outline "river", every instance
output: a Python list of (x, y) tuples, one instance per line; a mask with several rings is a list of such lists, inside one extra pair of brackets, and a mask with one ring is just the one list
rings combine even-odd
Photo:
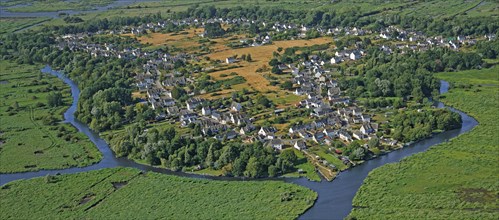
[[(342, 219), (348, 215), (352, 208), (352, 202), (353, 198), (370, 171), (385, 164), (390, 163), (397, 162), (406, 157), (426, 150), (432, 146), (446, 141), (470, 130), (478, 124), (478, 122), (464, 113), (455, 109), (449, 108), (453, 111), (457, 112), (461, 115), (463, 122), (462, 128), (441, 133), (434, 136), (398, 150), (368, 161), (360, 165), (340, 173), (334, 181), (330, 182), (325, 181), (317, 182), (313, 182), (303, 178), (293, 178), (279, 179), (292, 183), (307, 187), (317, 192), (319, 196), (314, 205), (303, 214), (299, 219)], [(206, 176), (172, 171), (164, 169), (138, 164), (126, 158), (116, 158), (114, 154), (106, 142), (94, 132), (90, 130), (88, 126), (78, 121), (74, 116), (80, 93), (77, 84), (60, 72), (52, 70), (48, 65), (40, 71), (58, 77), (71, 87), (73, 103), (64, 114), (65, 122), (73, 125), (81, 132), (85, 134), (98, 148), (103, 153), (103, 158), (99, 163), (89, 166), (81, 168), (76, 167), (67, 169), (57, 170), (43, 170), (35, 172), (31, 172), (8, 174), (0, 174), (0, 186), (15, 180), (32, 178), (48, 175), (77, 173), (105, 168), (122, 167), (131, 167), (140, 169), (146, 171), (150, 171), (173, 175), (197, 178), (201, 178), (217, 180), (245, 180), (241, 178), (219, 177)], [(447, 92), (449, 88), (449, 84), (445, 81), (441, 81), (440, 94)], [(442, 103), (438, 102), (437, 107), (441, 108), (445, 107)]]

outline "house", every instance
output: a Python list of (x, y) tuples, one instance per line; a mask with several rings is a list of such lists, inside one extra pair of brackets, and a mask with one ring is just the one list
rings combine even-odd
[(339, 136), (341, 140), (348, 142), (354, 141), (353, 140), (351, 136), (348, 132), (344, 130), (340, 130), (339, 132)]
[(172, 116), (176, 116), (178, 115), (180, 111), (178, 107), (174, 106), (172, 107), (168, 107), (167, 110), (168, 115)]
[(333, 64), (338, 64), (342, 62), (342, 59), (339, 57), (333, 57), (332, 59), (331, 57), (330, 63)]
[(289, 67), (287, 65), (283, 64), (279, 64), (278, 66), (279, 70), (283, 71), (288, 69)]
[(361, 116), (362, 114), (362, 110), (359, 108), (356, 107), (352, 108), (352, 114), (355, 116)]
[(299, 131), (297, 133), (299, 137), (300, 135), (300, 137), (305, 139), (309, 139), (313, 136), (311, 134), (304, 130)]
[(186, 101), (187, 109), (191, 111), (194, 111), (198, 105), (202, 104), (204, 101), (203, 99), (199, 98), (190, 98), (190, 99)]
[(266, 136), (270, 133), (275, 133), (277, 130), (273, 127), (261, 127), (258, 133), (259, 135)]
[(294, 148), (295, 148), (299, 150), (303, 150), (307, 148), (306, 145), (306, 144), (303, 140), (300, 140), (296, 141), (294, 145), (293, 144)]
[(269, 145), (275, 149), (280, 150), (284, 149), (283, 148), (283, 141), (279, 139), (274, 139), (270, 141)]
[(360, 131), (361, 133), (367, 135), (375, 132), (375, 131), (371, 125), (370, 123), (365, 123), (361, 126)]
[(191, 120), (192, 121), (193, 119), (197, 119), (198, 116), (196, 116), (198, 115), (192, 112), (189, 112), (185, 111), (187, 112), (182, 112), (181, 115), (180, 119), (183, 121), (187, 121)]
[(352, 137), (353, 135), (353, 138), (360, 140), (364, 139), (365, 137), (365, 136), (362, 132), (358, 131), (354, 131)]
[(369, 115), (368, 115), (362, 114), (364, 115), (361, 115), (362, 122), (370, 123), (371, 121), (371, 119)]
[(352, 51), (354, 52), (351, 52), (349, 56), (351, 60), (357, 60), (361, 58), (361, 56), (360, 52), (356, 51)]
[(323, 141), (325, 137), (324, 133), (320, 132), (315, 132), (313, 136), (313, 140), (317, 143), (319, 143)]
[(332, 87), (334, 88), (329, 88), (327, 92), (328, 96), (329, 96), (333, 97), (338, 96), (341, 94), (341, 91), (339, 87)]
[(255, 128), (253, 124), (249, 123), (247, 124), (243, 127), (241, 128), (239, 132), (241, 135), (245, 135), (249, 133), (254, 130), (255, 130)]
[(215, 120), (220, 122), (222, 119), (222, 117), (220, 113), (216, 111), (211, 111), (211, 118)]
[(242, 105), (240, 103), (234, 102), (231, 104), (231, 106), (230, 110), (236, 112), (237, 112), (241, 111), (242, 107)]
[(202, 115), (207, 116), (207, 115), (211, 115), (211, 109), (208, 107), (202, 107), (201, 111)]
[(331, 138), (335, 137), (337, 134), (335, 130), (330, 128), (327, 128), (323, 130), (323, 133), (327, 136)]
[(225, 136), (227, 140), (229, 140), (233, 139), (237, 137), (237, 133), (235, 131), (231, 130), (228, 132), (227, 132)]
[(227, 57), (226, 60), (227, 65), (228, 64), (235, 63), (236, 61), (237, 60), (233, 57)]

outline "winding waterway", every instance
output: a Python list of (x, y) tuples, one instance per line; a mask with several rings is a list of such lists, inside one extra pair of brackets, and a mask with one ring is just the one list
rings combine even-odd
[[(406, 157), (426, 150), (432, 146), (446, 141), (470, 130), (478, 124), (478, 122), (464, 113), (455, 109), (449, 108), (453, 111), (457, 112), (461, 115), (463, 122), (462, 128), (444, 132), (401, 149), (368, 161), (360, 165), (343, 172), (333, 181), (312, 182), (304, 178), (288, 178), (283, 180), (292, 183), (307, 187), (317, 192), (319, 196), (314, 205), (301, 216), (300, 219), (342, 219), (348, 215), (352, 208), (352, 202), (353, 198), (370, 171), (385, 164), (390, 163), (397, 162)], [(35, 172), (31, 172), (8, 174), (0, 174), (0, 186), (15, 180), (44, 176), (48, 174), (53, 175), (58, 173), (63, 174), (77, 173), (105, 168), (122, 167), (131, 167), (143, 170), (188, 177), (212, 179), (217, 180), (245, 180), (240, 178), (218, 177), (207, 176), (170, 171), (165, 169), (138, 164), (126, 158), (116, 158), (114, 154), (106, 142), (101, 138), (86, 125), (77, 120), (74, 115), (80, 94), (77, 84), (60, 72), (52, 70), (48, 65), (40, 71), (58, 77), (71, 87), (73, 102), (69, 109), (64, 114), (65, 122), (73, 125), (81, 132), (85, 134), (98, 148), (103, 153), (103, 158), (99, 163), (89, 166), (81, 168), (73, 168), (58, 170), (43, 170)], [(441, 81), (440, 94), (447, 92), (449, 88), (449, 84), (445, 81)], [(439, 101), (437, 107), (441, 108), (446, 107)]]

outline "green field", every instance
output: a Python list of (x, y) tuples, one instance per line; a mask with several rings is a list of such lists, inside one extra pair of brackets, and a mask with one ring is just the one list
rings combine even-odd
[(89, 10), (96, 6), (100, 6), (107, 5), (115, 1), (113, 0), (96, 0), (74, 1), (48, 0), (41, 1), (31, 0), (9, 0), (1, 3), (0, 2), (0, 6), (4, 6), (6, 7), (13, 6), (17, 6), (12, 8), (8, 8), (5, 10), (12, 12), (41, 12), (50, 11), (73, 10)]
[[(476, 85), (470, 89), (453, 88), (441, 98), (444, 103), (466, 112), (477, 120), (480, 124), (471, 131), (447, 142), (433, 147), (426, 152), (414, 155), (398, 163), (386, 165), (371, 172), (358, 192), (353, 202), (354, 208), (350, 216), (360, 219), (382, 218), (387, 219), (499, 219), (499, 166), (499, 135), (497, 135), (499, 120), (497, 113), (499, 106), (499, 73), (496, 68), (477, 71), (468, 71), (456, 73), (441, 73), (436, 75), (440, 78), (455, 83), (471, 83)], [(496, 85), (478, 87), (477, 84)]]
[[(0, 103), (0, 162), (0, 173), (24, 172), (45, 169), (58, 169), (79, 166), (86, 166), (100, 161), (101, 155), (95, 146), (90, 142), (86, 136), (79, 132), (71, 125), (57, 122), (62, 121), (62, 114), (72, 102), (70, 90), (66, 84), (55, 77), (40, 73), (40, 66), (20, 65), (5, 61), (0, 61), (0, 95), (2, 99)], [(54, 91), (62, 91), (64, 105), (57, 107), (47, 107), (47, 96)]]
[(15, 32), (20, 30), (26, 28), (42, 23), (49, 20), (51, 20), (47, 18), (0, 18), (0, 34), (6, 34)]
[(443, 73), (439, 73), (438, 76), (440, 78), (450, 82), (465, 84), (472, 84), (482, 86), (493, 86), (491, 85), (499, 86), (499, 66), (497, 65), (489, 69), (481, 70), (472, 70), (456, 72)]
[(170, 219), (294, 219), (312, 205), (317, 196), (313, 191), (293, 184), (276, 181), (215, 181), (178, 177), (155, 173), (142, 174), (140, 170), (129, 168), (115, 168), (68, 175), (44, 177), (12, 182), (5, 185), (0, 189), (0, 219), (61, 219), (65, 218), (78, 219), (151, 219), (155, 218)]

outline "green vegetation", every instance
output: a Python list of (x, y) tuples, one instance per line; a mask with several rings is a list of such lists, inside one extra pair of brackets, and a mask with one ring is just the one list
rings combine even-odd
[(237, 219), (244, 218), (265, 219), (294, 219), (312, 205), (317, 196), (313, 191), (293, 184), (276, 181), (216, 181), (178, 177), (155, 173), (148, 173), (144, 174), (139, 170), (128, 168), (114, 168), (69, 175), (49, 176), (12, 182), (5, 185), (0, 189), (0, 219), (32, 219), (36, 218), (57, 219), (65, 218), (78, 219), (116, 219), (129, 218), (133, 219), (152, 218), (183, 219)]
[[(353, 204), (355, 208), (350, 215), (359, 219), (370, 219), (374, 218), (393, 219), (422, 218), (429, 219), (498, 219), (499, 200), (497, 196), (499, 192), (498, 174), (499, 154), (498, 150), (499, 145), (497, 109), (499, 109), (498, 89), (499, 73), (496, 68), (450, 73), (438, 73), (438, 77), (455, 84), (474, 84), (471, 86), (454, 88), (440, 98), (446, 104), (462, 110), (477, 119), (480, 124), (470, 132), (446, 142), (433, 147), (426, 152), (415, 155), (405, 159), (399, 163), (386, 165), (373, 171), (368, 177), (354, 199)], [(494, 85), (479, 87), (480, 84)]]
[(457, 72), (441, 73), (437, 74), (438, 78), (444, 79), (452, 84), (470, 84), (482, 86), (499, 86), (499, 79), (498, 75), (499, 71), (499, 64), (489, 69), (475, 70), (470, 70)]
[(392, 138), (406, 142), (420, 140), (431, 136), (433, 131), (437, 130), (439, 131), (456, 129), (461, 127), (462, 121), (460, 115), (447, 109), (427, 109), (421, 110), (419, 111), (403, 111), (398, 113), (392, 120), (391, 126), (395, 128)]
[(71, 94), (68, 86), (56, 78), (40, 72), (40, 66), (26, 65), (19, 65), (11, 62), (0, 61), (0, 95), (3, 99), (0, 103), (0, 162), (0, 173), (23, 172), (44, 169), (59, 169), (78, 166), (86, 166), (98, 162), (101, 158), (101, 154), (89, 140), (86, 136), (80, 133), (71, 125), (59, 122), (63, 119), (62, 114), (72, 102)]
[(301, 169), (302, 172), (297, 172), (289, 173), (282, 176), (286, 177), (305, 177), (310, 180), (313, 181), (321, 181), (321, 179), (319, 175), (315, 170), (315, 168), (312, 164), (308, 162), (306, 157), (302, 152), (298, 150), (293, 148), (288, 150), (294, 151), (295, 154), (297, 158), (296, 164), (295, 165), (295, 169), (297, 170)]
[(19, 7), (7, 8), (8, 11), (13, 12), (41, 12), (50, 11), (73, 10), (87, 10), (91, 9), (96, 6), (100, 6), (107, 5), (115, 1), (113, 0), (96, 0), (74, 1), (47, 0), (42, 1), (30, 0), (9, 0), (1, 3), (0, 2), (0, 6), (13, 6), (20, 5)]
[(6, 34), (15, 32), (44, 22), (51, 19), (43, 18), (0, 18), (0, 34)]

